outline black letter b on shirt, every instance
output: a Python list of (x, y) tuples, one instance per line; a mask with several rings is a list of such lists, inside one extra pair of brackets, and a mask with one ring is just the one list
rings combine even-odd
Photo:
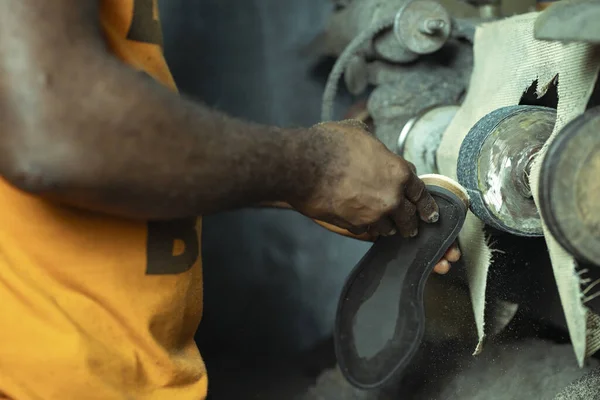
[(148, 222), (147, 259), (147, 267), (146, 274), (151, 275), (166, 275), (183, 273), (190, 270), (199, 257), (199, 249), (198, 236), (196, 230), (196, 218), (188, 218), (171, 221), (158, 221)]

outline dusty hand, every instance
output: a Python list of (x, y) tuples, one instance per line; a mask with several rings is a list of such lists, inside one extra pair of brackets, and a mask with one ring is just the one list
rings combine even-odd
[[(315, 186), (310, 196), (297, 204), (293, 204), (296, 209), (310, 217), (329, 222), (356, 234), (369, 233), (370, 236), (401, 234), (406, 237), (415, 237), (418, 233), (419, 218), (428, 223), (435, 223), (439, 217), (438, 207), (431, 195), (427, 191), (424, 184), (417, 176), (413, 165), (390, 151), (378, 140), (368, 133), (365, 125), (357, 121), (350, 120), (336, 123), (330, 122), (317, 125), (311, 129), (311, 133), (326, 147), (327, 158), (323, 165)], [(447, 252), (445, 257), (436, 267), (436, 273), (447, 273), (451, 263), (457, 261), (460, 256), (458, 249), (453, 247)]]
[(372, 235), (392, 235), (397, 232), (407, 237), (417, 236), (419, 216), (425, 222), (436, 222), (439, 216), (437, 204), (425, 189), (425, 185), (417, 176), (412, 165), (386, 148), (382, 143), (367, 132), (364, 124), (351, 120), (337, 123), (323, 123), (312, 128), (312, 132), (318, 136), (318, 140), (328, 151), (311, 194), (299, 204), (293, 204), (298, 210), (311, 217), (327, 221), (357, 234), (368, 233)]

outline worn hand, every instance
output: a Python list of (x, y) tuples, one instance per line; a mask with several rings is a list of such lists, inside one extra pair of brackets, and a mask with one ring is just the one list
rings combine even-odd
[(439, 216), (437, 204), (425, 189), (425, 184), (416, 176), (413, 165), (388, 150), (379, 140), (367, 133), (365, 125), (357, 121), (350, 120), (337, 123), (330, 122), (317, 125), (311, 129), (319, 138), (319, 143), (327, 147), (327, 156), (313, 191), (301, 204), (292, 204), (300, 211), (311, 217), (326, 221), (347, 229), (356, 235), (367, 232), (373, 236), (380, 235), (392, 235), (398, 232), (406, 237), (415, 237), (418, 232), (418, 217), (427, 222), (436, 222)]
[[(328, 159), (324, 164), (316, 186), (310, 196), (293, 206), (307, 216), (334, 224), (355, 234), (367, 233), (371, 236), (401, 234), (406, 237), (415, 237), (418, 233), (419, 218), (428, 223), (435, 223), (439, 217), (438, 206), (426, 189), (424, 184), (417, 176), (413, 165), (390, 151), (378, 140), (368, 133), (364, 124), (354, 120), (323, 123), (311, 128), (312, 132), (327, 149)], [(457, 247), (452, 247), (436, 267), (436, 273), (447, 273), (451, 263), (460, 259), (460, 252)]]

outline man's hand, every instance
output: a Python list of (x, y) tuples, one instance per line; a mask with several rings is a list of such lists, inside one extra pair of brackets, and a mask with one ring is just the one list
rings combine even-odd
[[(364, 124), (354, 119), (337, 123), (323, 123), (312, 128), (312, 133), (318, 137), (318, 142), (329, 148), (330, 158), (324, 166), (319, 181), (311, 195), (303, 201), (293, 205), (299, 211), (312, 218), (331, 223), (358, 235), (366, 233), (373, 239), (380, 235), (392, 235), (398, 232), (407, 238), (418, 235), (418, 219), (431, 223), (436, 222), (439, 217), (437, 205), (425, 188), (424, 184), (417, 176), (413, 165), (389, 151), (382, 143), (368, 133)], [(446, 274), (450, 269), (451, 263), (459, 261), (461, 254), (458, 247), (455, 243), (433, 269), (437, 274)]]
[(437, 205), (415, 173), (414, 166), (391, 152), (378, 140), (366, 132), (366, 126), (360, 122), (351, 120), (337, 123), (323, 123), (312, 128), (312, 134), (318, 138), (318, 142), (327, 147), (327, 157), (312, 192), (308, 197), (299, 202), (292, 204), (296, 209), (308, 216), (337, 225), (355, 234), (369, 233), (369, 236), (401, 234), (406, 237), (415, 237), (418, 233), (418, 219), (431, 223), (437, 221), (439, 217)]
[(452, 263), (459, 261), (461, 254), (460, 250), (457, 244), (455, 242), (446, 252), (443, 258), (438, 262), (434, 268), (434, 271), (439, 274), (443, 275), (447, 274), (450, 270)]

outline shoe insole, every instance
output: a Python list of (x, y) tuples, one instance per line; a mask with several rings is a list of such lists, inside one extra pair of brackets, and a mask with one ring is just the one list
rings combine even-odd
[(373, 389), (383, 386), (391, 380), (400, 378), (421, 345), (425, 324), (423, 291), (426, 281), (433, 268), (456, 239), (465, 219), (468, 208), (468, 200), (441, 186), (426, 185), (439, 206), (440, 216), (438, 222), (432, 224), (420, 223), (419, 234), (413, 238), (404, 238), (399, 235), (379, 238), (350, 274), (343, 289), (338, 306), (334, 333), (336, 356), (343, 374), (350, 383), (361, 389)]

